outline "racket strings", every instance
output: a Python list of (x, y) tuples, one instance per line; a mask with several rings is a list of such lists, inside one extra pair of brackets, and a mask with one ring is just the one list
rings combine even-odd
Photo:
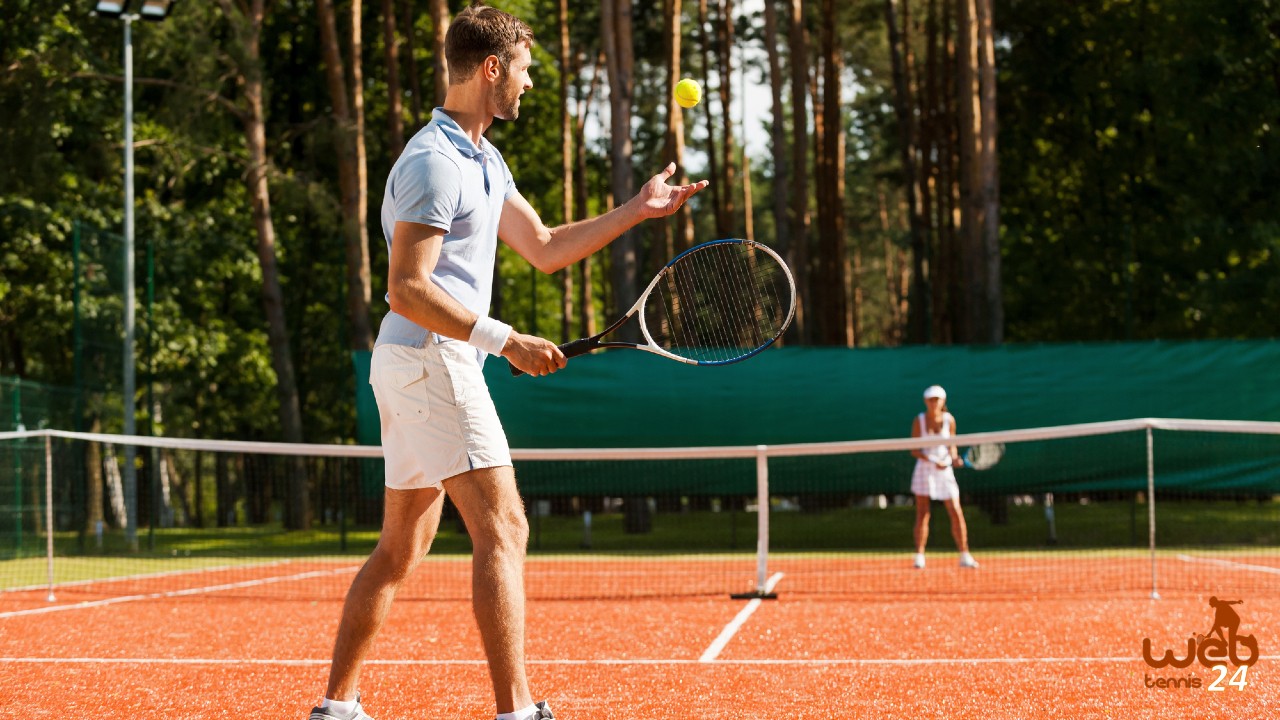
[(688, 255), (668, 268), (646, 307), (648, 329), (656, 344), (673, 353), (701, 361), (728, 361), (753, 352), (776, 339), (782, 330), (789, 311), (779, 293), (781, 266), (771, 254), (757, 251), (752, 243), (724, 243), (711, 245)]

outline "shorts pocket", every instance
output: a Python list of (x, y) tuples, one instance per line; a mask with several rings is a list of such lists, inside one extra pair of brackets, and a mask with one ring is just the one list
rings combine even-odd
[(424, 422), (430, 418), (430, 406), (428, 388), (429, 373), (426, 364), (420, 360), (406, 361), (396, 358), (376, 370), (372, 384), (378, 404), (383, 413), (391, 415), (397, 422), (404, 423)]

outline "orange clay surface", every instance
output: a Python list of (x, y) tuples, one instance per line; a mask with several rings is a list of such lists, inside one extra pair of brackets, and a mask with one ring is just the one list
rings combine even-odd
[[(1247, 670), (1245, 688), (1206, 689), (1219, 674), (1200, 665), (1154, 670), (1142, 660), (1143, 639), (1150, 638), (1155, 652), (1184, 651), (1189, 636), (1210, 630), (1214, 617), (1205, 592), (1173, 592), (1154, 602), (1140, 592), (1039, 594), (1033, 599), (1005, 593), (942, 594), (950, 568), (938, 568), (933, 593), (790, 592), (785, 576), (777, 586), (778, 601), (732, 601), (724, 594), (677, 593), (671, 598), (532, 600), (528, 608), (528, 660), (535, 696), (548, 698), (562, 720), (734, 718), (1280, 718), (1280, 607), (1271, 596), (1232, 595), (1242, 634), (1255, 636), (1262, 658)], [(65, 590), (51, 607), (40, 593), (0, 593), (0, 718), (302, 718), (324, 689), (330, 651), (349, 571), (313, 598), (286, 582), (227, 588), (205, 575), (153, 579), (132, 600), (98, 586)], [(491, 690), (464, 584), (437, 600), (409, 593), (394, 605), (360, 685), (367, 708), (378, 720), (493, 717)], [(743, 621), (714, 657), (703, 657), (736, 617)], [(1200, 681), (1201, 688), (1147, 687), (1159, 678)], [(297, 573), (293, 566), (260, 572), (263, 579)], [(953, 581), (982, 584), (986, 576), (970, 573)], [(601, 572), (617, 573), (624, 563), (596, 564)]]

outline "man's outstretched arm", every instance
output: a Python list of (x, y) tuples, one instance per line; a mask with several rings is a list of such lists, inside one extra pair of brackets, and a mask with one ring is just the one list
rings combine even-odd
[(708, 185), (706, 180), (686, 185), (668, 185), (667, 181), (675, 171), (676, 165), (672, 163), (648, 181), (631, 200), (609, 212), (596, 217), (548, 229), (527, 201), (518, 192), (509, 198), (504, 205), (499, 227), (499, 237), (534, 266), (545, 273), (553, 273), (594, 253), (646, 219), (669, 216), (680, 208), (689, 198)]

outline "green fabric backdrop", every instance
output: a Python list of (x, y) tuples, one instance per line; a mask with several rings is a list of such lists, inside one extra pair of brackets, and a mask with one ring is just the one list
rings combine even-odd
[[(1280, 392), (1276, 386), (1280, 341), (1213, 341), (893, 348), (860, 350), (817, 348), (776, 349), (740, 364), (715, 368), (687, 366), (642, 353), (617, 350), (574, 359), (565, 370), (545, 378), (511, 377), (505, 361), (491, 358), (484, 371), (513, 448), (638, 447), (770, 444), (905, 437), (922, 406), (921, 391), (930, 384), (942, 384), (949, 393), (948, 403), (962, 433), (1147, 417), (1280, 420)], [(1012, 445), (1000, 466), (982, 473), (962, 472), (961, 485), (978, 492), (1129, 491), (1146, 488), (1144, 434), (1125, 435)], [(568, 466), (564, 463), (519, 463), (522, 485), (529, 494), (630, 493), (724, 494), (754, 492), (754, 470), (751, 461), (712, 461), (704, 463), (635, 463)], [(1280, 491), (1280, 444), (1273, 438), (1160, 432), (1156, 442), (1160, 488)], [(827, 458), (777, 459), (770, 462), (771, 485), (777, 493), (906, 493), (912, 460), (905, 452)], [(376, 442), (379, 424), (367, 378), (368, 354), (356, 354), (360, 442)]]

